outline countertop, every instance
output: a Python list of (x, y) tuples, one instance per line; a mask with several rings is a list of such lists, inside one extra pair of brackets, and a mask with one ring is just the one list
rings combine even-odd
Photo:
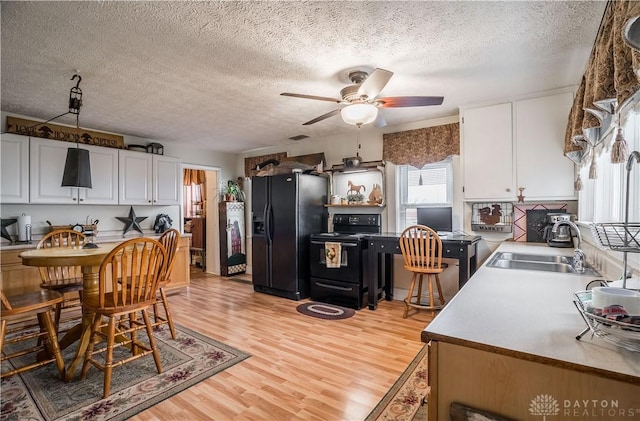
[[(587, 284), (597, 278), (590, 276), (486, 267), (486, 261), (467, 283), (424, 330), (421, 336), (423, 342), (434, 340), (456, 344), (478, 349), (633, 383), (640, 384), (640, 353), (621, 348), (600, 337), (591, 337), (591, 333), (586, 333), (579, 341), (575, 337), (588, 326), (573, 303), (574, 292), (586, 289)], [(541, 244), (505, 242), (496, 251), (509, 251), (553, 255), (572, 255), (572, 249), (552, 248)]]
[[(134, 238), (145, 237), (156, 239), (160, 238), (161, 234), (151, 230), (141, 232), (131, 231), (127, 233), (126, 237), (123, 237), (121, 231), (110, 231), (100, 232), (94, 241), (96, 244), (105, 243), (117, 243)], [(32, 240), (31, 243), (16, 243), (10, 244), (4, 241), (0, 245), (0, 251), (11, 250), (21, 250), (34, 249), (43, 235), (39, 235)], [(180, 235), (183, 237), (191, 237), (191, 233), (185, 233)]]

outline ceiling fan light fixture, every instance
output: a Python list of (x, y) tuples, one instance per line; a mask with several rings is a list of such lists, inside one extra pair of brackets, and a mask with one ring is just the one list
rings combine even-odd
[(375, 105), (367, 103), (360, 103), (356, 104), (352, 104), (342, 108), (341, 113), (342, 118), (345, 123), (358, 126), (360, 125), (372, 123), (377, 117), (378, 113), (378, 109)]

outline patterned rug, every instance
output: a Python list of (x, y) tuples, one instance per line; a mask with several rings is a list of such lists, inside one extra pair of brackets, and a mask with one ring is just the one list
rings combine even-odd
[[(167, 326), (163, 325), (154, 335), (161, 354), (163, 373), (158, 375), (151, 355), (119, 367), (115, 367), (112, 375), (111, 394), (107, 399), (102, 399), (103, 383), (103, 373), (92, 366), (85, 380), (79, 380), (80, 369), (71, 382), (65, 383), (57, 377), (57, 370), (53, 364), (3, 379), (1, 383), (0, 420), (5, 421), (40, 420), (88, 420), (92, 421), (113, 420), (124, 420), (249, 357), (250, 355), (176, 324), (176, 340), (172, 339)], [(70, 361), (75, 347), (71, 346), (64, 351), (64, 361)], [(123, 347), (119, 347), (118, 352), (128, 351)], [(140, 340), (147, 335), (141, 333)]]
[(367, 417), (364, 421), (427, 421), (426, 401), (427, 391), (427, 369), (428, 365), (427, 350), (427, 346), (425, 345), (383, 398)]

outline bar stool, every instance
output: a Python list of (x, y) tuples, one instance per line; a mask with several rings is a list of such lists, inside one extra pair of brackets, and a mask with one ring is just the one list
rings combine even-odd
[[(402, 318), (407, 318), (409, 309), (413, 308), (434, 311), (443, 308), (445, 303), (439, 278), (439, 274), (446, 268), (447, 264), (442, 262), (442, 242), (436, 231), (426, 226), (420, 225), (415, 225), (407, 228), (403, 231), (399, 239), (401, 251), (403, 256), (405, 269), (412, 272), (412, 276), (408, 294), (405, 300), (406, 307)], [(427, 280), (429, 304), (422, 304), (423, 275), (427, 275)], [(439, 305), (435, 304), (433, 286), (434, 280), (438, 293)], [(416, 291), (416, 280), (418, 285)]]

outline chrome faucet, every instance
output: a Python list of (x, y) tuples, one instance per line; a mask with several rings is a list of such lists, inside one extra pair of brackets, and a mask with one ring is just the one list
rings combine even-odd
[(574, 269), (579, 273), (583, 273), (585, 269), (585, 265), (586, 257), (585, 253), (580, 249), (582, 239), (580, 231), (578, 227), (574, 222), (568, 221), (559, 221), (554, 224), (552, 231), (554, 233), (556, 233), (560, 225), (567, 225), (574, 230), (578, 238), (578, 243), (576, 248), (574, 249), (573, 264)]

